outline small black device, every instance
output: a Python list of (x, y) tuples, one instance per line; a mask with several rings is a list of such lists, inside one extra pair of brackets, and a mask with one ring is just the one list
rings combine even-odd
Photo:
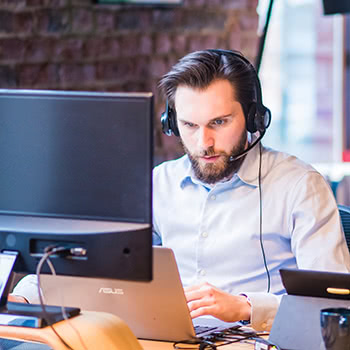
[(255, 338), (254, 350), (274, 350), (278, 349), (277, 346), (274, 345), (267, 340), (263, 338)]
[[(259, 131), (260, 135), (263, 135), (270, 124), (271, 120), (271, 112), (263, 103), (262, 99), (261, 84), (255, 69), (253, 66), (244, 56), (237, 52), (229, 50), (217, 49), (210, 49), (207, 51), (226, 56), (233, 56), (240, 59), (243, 63), (249, 67), (254, 74), (255, 80), (255, 89), (256, 101), (252, 101), (250, 105), (247, 108), (247, 112), (245, 114), (247, 132), (254, 133)], [(177, 125), (176, 118), (176, 113), (174, 109), (170, 107), (168, 100), (167, 99), (165, 111), (161, 114), (162, 131), (169, 136), (173, 134), (176, 136), (180, 135)]]

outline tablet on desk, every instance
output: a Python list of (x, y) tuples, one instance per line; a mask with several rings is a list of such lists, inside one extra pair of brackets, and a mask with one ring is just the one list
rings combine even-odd
[(350, 274), (298, 269), (280, 269), (280, 273), (283, 284), (288, 294), (282, 296), (281, 302), (274, 320), (269, 337), (269, 341), (277, 345), (282, 349), (314, 349), (325, 350), (320, 327), (320, 310), (329, 307), (350, 307)]
[(350, 273), (340, 273), (309, 270), (297, 269), (280, 269), (280, 273), (283, 284), (286, 290), (289, 295), (294, 295), (318, 297), (337, 299), (350, 300)]

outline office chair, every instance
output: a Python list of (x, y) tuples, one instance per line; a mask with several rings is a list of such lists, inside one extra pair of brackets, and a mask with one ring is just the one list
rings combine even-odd
[(335, 195), (337, 202), (339, 205), (350, 206), (350, 175), (346, 175), (348, 176), (344, 176), (340, 182), (339, 181), (336, 187), (335, 194)]
[(338, 205), (338, 208), (341, 219), (342, 225), (346, 240), (349, 250), (350, 252), (350, 207), (342, 205)]

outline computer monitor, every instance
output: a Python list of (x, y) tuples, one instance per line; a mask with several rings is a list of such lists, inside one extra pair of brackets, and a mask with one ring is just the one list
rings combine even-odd
[(323, 0), (324, 14), (327, 15), (338, 14), (342, 14), (349, 13), (350, 11), (350, 3), (349, 1), (339, 0)]
[[(36, 266), (46, 247), (57, 246), (82, 249), (84, 253), (79, 256), (69, 255), (65, 257), (57, 255), (51, 258), (57, 274), (66, 275), (149, 281), (152, 277), (152, 233), (153, 97), (152, 93), (119, 93), (18, 90), (0, 90), (0, 252), (19, 252), (14, 271), (25, 273), (35, 273)], [(42, 273), (51, 273), (45, 264)]]

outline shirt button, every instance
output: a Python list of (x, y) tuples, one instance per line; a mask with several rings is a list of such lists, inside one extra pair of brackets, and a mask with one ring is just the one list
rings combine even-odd
[(215, 194), (214, 196), (213, 194), (210, 198), (211, 200), (215, 200), (216, 198)]
[(208, 233), (207, 232), (203, 232), (202, 235), (203, 238), (207, 238), (208, 237)]
[(201, 276), (205, 276), (206, 274), (206, 272), (203, 268), (201, 271), (200, 269), (200, 274)]
[(266, 323), (262, 323), (261, 325), (263, 329), (266, 329), (267, 325)]

